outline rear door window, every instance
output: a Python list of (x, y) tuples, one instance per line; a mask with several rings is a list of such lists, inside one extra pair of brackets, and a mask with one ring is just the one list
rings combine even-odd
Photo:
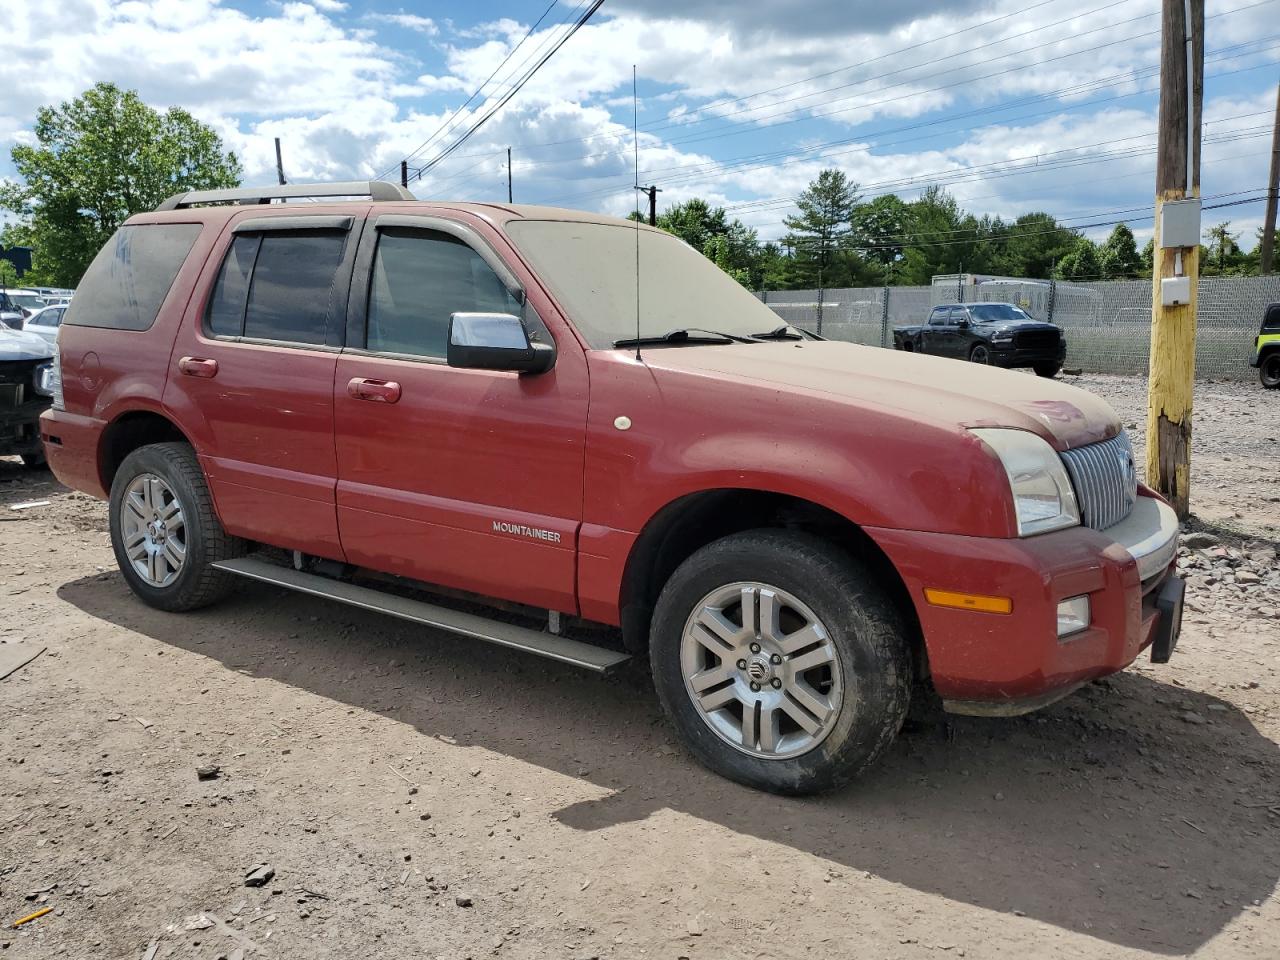
[(206, 331), (212, 335), (311, 345), (325, 345), (341, 326), (339, 303), (341, 285), (335, 281), (345, 253), (347, 231), (300, 229), (236, 234), (225, 257), (211, 297), (206, 318)]
[(202, 229), (200, 224), (193, 223), (130, 224), (120, 228), (96, 256), (78, 285), (76, 295), (64, 318), (65, 324), (144, 332), (152, 326), (175, 278)]
[(948, 323), (949, 308), (941, 307), (936, 307), (933, 311), (929, 319), (930, 324), (940, 325)]

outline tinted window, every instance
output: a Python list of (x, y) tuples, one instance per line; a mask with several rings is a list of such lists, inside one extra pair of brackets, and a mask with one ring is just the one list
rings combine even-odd
[(215, 285), (208, 310), (207, 327), (209, 334), (225, 336), (238, 336), (242, 335), (250, 274), (258, 252), (260, 235), (238, 235), (234, 239), (225, 259)]
[(94, 259), (78, 286), (75, 298), (64, 319), (66, 324), (139, 331), (148, 329), (153, 323), (178, 271), (189, 253), (201, 229), (200, 224), (144, 224), (121, 227)]
[(262, 235), (250, 282), (244, 322), (244, 337), (310, 344), (325, 344), (327, 330), (335, 315), (335, 282), (337, 269), (342, 259), (346, 232), (304, 230), (293, 232), (273, 232)]
[(944, 324), (948, 322), (949, 312), (949, 308), (944, 307), (934, 308), (929, 320), (929, 324)]
[(367, 349), (444, 359), (450, 316), (456, 312), (476, 312), (522, 314), (519, 302), (509, 293), (501, 280), (476, 252), (457, 239), (440, 233), (415, 233), (400, 229), (381, 231), (375, 255), (369, 295)]
[(1264, 320), (1262, 331), (1268, 333), (1280, 332), (1280, 307), (1274, 306), (1269, 307)]

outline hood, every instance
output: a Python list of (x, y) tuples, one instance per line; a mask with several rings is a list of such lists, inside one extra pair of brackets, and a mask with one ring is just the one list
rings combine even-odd
[(764, 385), (826, 396), (852, 404), (891, 409), (921, 422), (958, 430), (974, 427), (1014, 427), (1037, 433), (1061, 451), (1112, 437), (1121, 430), (1119, 419), (1107, 402), (1084, 390), (1033, 375), (926, 355), (831, 341), (806, 341), (741, 345), (672, 347), (646, 351), (644, 360), (660, 380), (664, 370), (755, 381)]
[(16, 331), (0, 325), (0, 362), (12, 360), (36, 360), (52, 358), (52, 348), (41, 336), (23, 331)]
[(997, 321), (981, 322), (973, 324), (973, 328), (979, 328), (988, 333), (1001, 332), (1037, 331), (1046, 330), (1061, 333), (1061, 328), (1054, 324), (1031, 320), (1005, 320)]

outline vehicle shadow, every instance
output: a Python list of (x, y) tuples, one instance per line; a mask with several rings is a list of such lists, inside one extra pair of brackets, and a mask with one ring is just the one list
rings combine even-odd
[(180, 617), (143, 607), (115, 574), (67, 582), (57, 594), (89, 615), (255, 675), (409, 724), (423, 735), (494, 751), (613, 791), (602, 798), (565, 807), (555, 815), (566, 827), (591, 832), (670, 808), (737, 831), (932, 894), (1002, 913), (1016, 913), (1114, 944), (1169, 954), (1193, 953), (1247, 908), (1271, 896), (1280, 877), (1280, 831), (1265, 807), (1280, 802), (1280, 751), (1237, 709), (1213, 697), (1129, 673), (1104, 681), (1036, 715), (1016, 719), (943, 721), (939, 714), (912, 724), (883, 761), (853, 786), (831, 795), (804, 799), (779, 798), (734, 785), (704, 771), (678, 749), (642, 670), (605, 682), (558, 665), (269, 587), (251, 584), (216, 608)]

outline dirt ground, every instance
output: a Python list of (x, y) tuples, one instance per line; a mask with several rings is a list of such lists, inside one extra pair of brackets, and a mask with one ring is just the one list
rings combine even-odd
[[(592, 958), (992, 958), (1280, 957), (1280, 567), (1280, 397), (1250, 384), (1205, 383), (1198, 390), (1193, 503), (1198, 547), (1186, 553), (1193, 602), (1172, 664), (1139, 664), (1036, 715), (1009, 720), (943, 719), (926, 710), (868, 777), (838, 794), (792, 801), (741, 789), (702, 770), (680, 751), (642, 671), (611, 680), (276, 589), (247, 584), (229, 603), (189, 616), (164, 615), (135, 601), (116, 572), (106, 534), (106, 508), (9, 459), (0, 463), (0, 641), (48, 646), (44, 654), (0, 683), (0, 956), (19, 958)], [(1126, 421), (1142, 427), (1144, 385), (1135, 379), (1092, 377), (1077, 381), (1110, 399)], [(275, 870), (265, 887), (245, 887), (245, 871), (264, 862)], [(47, 906), (53, 911), (14, 930), (13, 921)], [(198, 780), (197, 767), (219, 764), (218, 779)], [(36, 498), (51, 504), (16, 512), (8, 506)]]

